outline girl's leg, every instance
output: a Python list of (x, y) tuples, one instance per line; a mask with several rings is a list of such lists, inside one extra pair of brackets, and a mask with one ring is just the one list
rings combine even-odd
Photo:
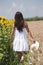
[(21, 61), (23, 60), (23, 52), (18, 52), (18, 56)]

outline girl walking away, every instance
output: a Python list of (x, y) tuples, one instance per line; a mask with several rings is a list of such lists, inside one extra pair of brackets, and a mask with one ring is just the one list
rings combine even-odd
[(18, 58), (19, 56), (20, 61), (22, 61), (24, 56), (23, 57), (24, 52), (30, 51), (29, 50), (28, 46), (29, 48), (26, 35), (26, 30), (28, 33), (28, 35), (30, 35), (32, 42), (36, 42), (35, 41), (32, 35), (30, 29), (29, 31), (28, 25), (24, 20), (23, 16), (21, 12), (16, 12), (15, 17), (14, 16), (15, 22), (11, 33), (11, 37), (14, 36), (13, 46), (13, 50), (17, 52), (18, 54)]

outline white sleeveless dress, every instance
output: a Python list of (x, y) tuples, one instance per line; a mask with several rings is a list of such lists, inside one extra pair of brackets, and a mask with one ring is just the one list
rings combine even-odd
[(15, 29), (14, 37), (13, 46), (13, 50), (16, 51), (20, 51), (18, 52), (24, 51), (28, 51), (29, 50), (28, 45), (26, 34), (25, 28), (24, 27), (22, 32), (19, 32), (16, 27)]

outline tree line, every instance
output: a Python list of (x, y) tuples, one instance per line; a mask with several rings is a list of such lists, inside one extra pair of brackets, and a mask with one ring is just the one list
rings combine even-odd
[(24, 18), (25, 21), (38, 21), (43, 20), (43, 17), (41, 17), (35, 16), (37, 17), (28, 18)]

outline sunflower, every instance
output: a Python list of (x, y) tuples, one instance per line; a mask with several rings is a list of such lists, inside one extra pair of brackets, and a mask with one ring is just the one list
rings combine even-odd
[(12, 26), (14, 24), (15, 20), (9, 20), (10, 25)]
[(3, 23), (3, 27), (6, 28), (7, 28), (7, 24), (5, 23)]
[(2, 20), (1, 16), (0, 18), (0, 22)]
[(4, 28), (6, 28), (8, 25), (13, 26), (13, 25), (15, 22), (15, 20), (10, 20), (2, 16), (0, 16), (0, 20)]

